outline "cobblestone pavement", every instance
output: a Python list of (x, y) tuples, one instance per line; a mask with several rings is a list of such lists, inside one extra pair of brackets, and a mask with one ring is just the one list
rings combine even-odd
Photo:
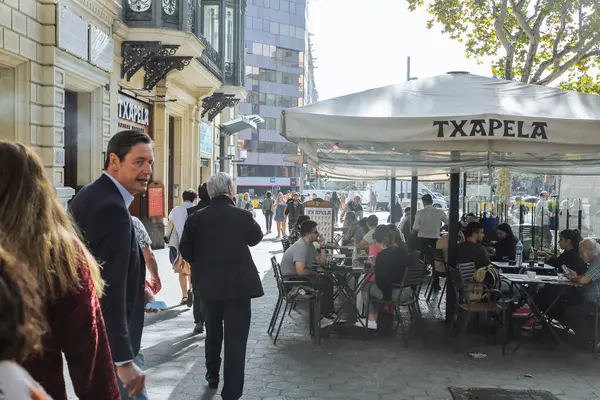
[[(253, 301), (253, 316), (248, 346), (244, 400), (299, 399), (451, 399), (447, 386), (459, 386), (546, 389), (565, 400), (600, 399), (600, 372), (591, 355), (574, 352), (567, 344), (558, 350), (548, 345), (526, 341), (516, 353), (510, 352), (503, 358), (500, 346), (486, 346), (483, 336), (470, 337), (464, 352), (455, 354), (452, 346), (445, 343), (445, 327), (435, 304), (426, 310), (426, 344), (416, 330), (409, 329), (409, 347), (405, 348), (401, 337), (374, 337), (352, 327), (324, 336), (322, 346), (315, 346), (309, 338), (304, 311), (292, 312), (291, 318), (286, 318), (276, 346), (266, 332), (277, 293), (269, 262), (271, 254), (281, 257), (281, 245), (270, 236), (252, 251), (262, 277), (266, 295)], [(193, 320), (191, 310), (185, 307), (177, 307), (147, 318), (142, 351), (146, 358), (147, 387), (151, 399), (178, 400), (220, 398), (219, 391), (209, 391), (204, 380), (204, 335), (192, 336)], [(161, 250), (158, 254), (164, 281), (162, 297), (170, 305), (179, 302), (180, 293), (177, 281), (170, 272), (166, 252)], [(486, 353), (486, 359), (474, 360), (466, 354), (474, 351)]]

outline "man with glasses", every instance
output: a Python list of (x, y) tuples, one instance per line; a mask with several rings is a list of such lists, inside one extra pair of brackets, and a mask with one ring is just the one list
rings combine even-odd
[[(295, 276), (309, 276), (312, 283), (312, 286), (323, 294), (321, 301), (321, 315), (324, 317), (328, 316), (332, 313), (334, 308), (333, 297), (333, 286), (331, 281), (326, 277), (320, 275), (312, 268), (313, 264), (325, 265), (326, 255), (324, 249), (317, 251), (313, 243), (318, 242), (323, 246), (324, 238), (319, 233), (317, 229), (317, 223), (311, 220), (303, 222), (300, 226), (301, 239), (297, 241), (286, 250), (281, 261), (281, 268), (284, 280), (292, 278)], [(330, 325), (333, 321), (323, 317), (322, 326)]]

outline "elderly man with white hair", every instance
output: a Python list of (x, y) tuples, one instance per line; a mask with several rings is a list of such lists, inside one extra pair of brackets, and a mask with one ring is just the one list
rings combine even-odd
[(565, 276), (573, 282), (583, 285), (583, 289), (581, 302), (568, 308), (565, 313), (566, 321), (568, 327), (573, 329), (578, 339), (578, 343), (589, 350), (593, 337), (593, 319), (590, 314), (595, 311), (596, 305), (600, 300), (600, 244), (593, 240), (586, 239), (580, 242), (579, 247), (579, 251), (582, 258), (589, 266), (588, 270), (582, 275), (578, 275), (570, 269)]
[(221, 395), (224, 400), (237, 400), (242, 396), (244, 380), (246, 346), (249, 332), (251, 316), (251, 299), (264, 296), (260, 277), (252, 258), (249, 247), (257, 245), (263, 239), (262, 231), (250, 212), (235, 206), (233, 182), (227, 173), (217, 173), (210, 178), (207, 184), (208, 193), (211, 199), (207, 207), (192, 214), (186, 222), (179, 249), (184, 259), (190, 263), (195, 286), (204, 306), (206, 329), (205, 353), (206, 359), (206, 378), (210, 389), (218, 389), (221, 360), (221, 350), (224, 338), (225, 353), (224, 368), (225, 373), (223, 389)]

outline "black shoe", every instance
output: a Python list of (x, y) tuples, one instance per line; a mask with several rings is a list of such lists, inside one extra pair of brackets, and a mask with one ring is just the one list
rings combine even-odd
[(437, 286), (433, 286), (432, 290), (435, 292), (438, 292), (442, 290), (442, 287), (438, 285)]
[(191, 308), (193, 304), (194, 299), (194, 295), (192, 290), (188, 290), (187, 295), (187, 299), (186, 306), (189, 308)]
[(207, 373), (205, 376), (206, 381), (207, 379), (209, 389), (214, 390), (218, 389), (219, 381), (218, 375), (217, 377), (212, 377)]
[(193, 330), (193, 334), (195, 334), (195, 335), (204, 333), (204, 325), (201, 321), (200, 323), (196, 323), (194, 328)]

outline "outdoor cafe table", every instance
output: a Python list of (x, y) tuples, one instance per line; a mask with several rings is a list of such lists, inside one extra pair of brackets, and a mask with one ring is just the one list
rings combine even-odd
[[(353, 261), (351, 266), (339, 266), (333, 261), (328, 263), (324, 266), (317, 266), (317, 272), (322, 275), (329, 277), (336, 288), (334, 295), (334, 299), (340, 295), (344, 296), (344, 300), (340, 307), (335, 311), (338, 316), (335, 322), (338, 322), (346, 305), (350, 304), (353, 310), (361, 324), (360, 313), (356, 304), (356, 297), (364, 285), (367, 274), (373, 273), (373, 268), (365, 268), (364, 261), (359, 259)], [(338, 259), (335, 256), (333, 260)]]
[(492, 264), (503, 272), (510, 273), (519, 273), (526, 270), (532, 270), (541, 275), (556, 275), (556, 270), (554, 266), (547, 264), (541, 265), (536, 261), (531, 267), (529, 262), (524, 261), (520, 267), (514, 264), (514, 262), (512, 266), (508, 261), (493, 261)]
[[(569, 288), (582, 286), (573, 282), (562, 276), (540, 276), (530, 277), (526, 274), (519, 274), (501, 273), (501, 276), (514, 284), (518, 287), (521, 294), (531, 308), (534, 315), (541, 320), (543, 324), (547, 327), (559, 344), (562, 344), (562, 342), (552, 327), (551, 320), (547, 314)], [(554, 300), (545, 311), (544, 315), (534, 302), (534, 297), (524, 286), (528, 284), (536, 285), (540, 284), (556, 286), (560, 287), (562, 289)]]

